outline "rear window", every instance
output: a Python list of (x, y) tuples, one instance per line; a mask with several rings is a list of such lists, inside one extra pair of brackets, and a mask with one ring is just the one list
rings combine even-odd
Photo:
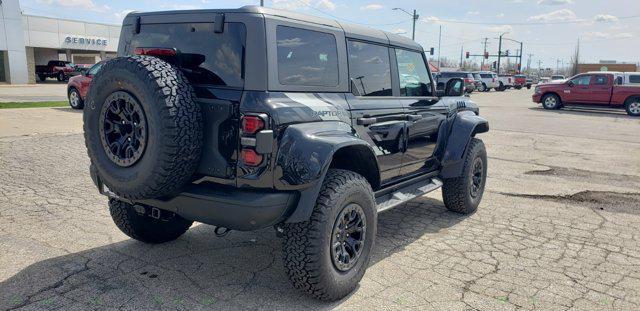
[(467, 74), (466, 73), (456, 72), (443, 72), (441, 75), (441, 77), (448, 78), (466, 78), (467, 76)]
[(526, 78), (526, 76), (524, 75), (516, 75), (513, 77), (518, 78)]
[(277, 50), (278, 78), (281, 85), (325, 86), (337, 86), (339, 80), (336, 39), (332, 34), (284, 26), (277, 26), (276, 32)]
[(131, 42), (131, 51), (137, 47), (162, 47), (175, 48), (180, 52), (178, 59), (181, 68), (191, 83), (198, 85), (211, 85), (243, 88), (244, 82), (244, 63), (246, 31), (244, 24), (240, 23), (226, 23), (222, 33), (215, 33), (213, 29), (213, 23), (181, 23), (177, 24), (141, 24), (140, 34), (133, 36)]
[(640, 75), (630, 75), (629, 78), (629, 83), (640, 83)]

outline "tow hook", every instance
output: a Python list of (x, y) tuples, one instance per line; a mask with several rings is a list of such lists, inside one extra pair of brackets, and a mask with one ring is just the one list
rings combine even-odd
[(223, 237), (227, 235), (227, 234), (232, 230), (224, 227), (216, 227), (214, 230), (214, 235), (215, 233), (216, 237)]

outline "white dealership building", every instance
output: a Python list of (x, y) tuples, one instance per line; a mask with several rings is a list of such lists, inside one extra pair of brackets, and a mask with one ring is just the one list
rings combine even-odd
[(35, 70), (35, 65), (46, 65), (49, 60), (64, 60), (79, 64), (94, 64), (102, 59), (114, 57), (117, 49), (121, 27), (117, 25), (105, 24), (29, 15), (23, 14), (18, 0), (0, 0), (1, 15), (0, 32), (0, 83), (21, 84), (36, 83)]

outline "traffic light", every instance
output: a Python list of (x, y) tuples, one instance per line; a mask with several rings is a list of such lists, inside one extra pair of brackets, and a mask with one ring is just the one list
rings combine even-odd
[(509, 54), (509, 50), (506, 50), (505, 54), (508, 58)]
[(497, 61), (494, 61), (492, 64), (492, 68), (495, 69), (497, 68)]
[(434, 55), (435, 49), (436, 48), (432, 47), (430, 49), (430, 55)]
[(484, 52), (484, 59), (488, 59), (489, 57), (489, 52)]
[(466, 54), (466, 59), (469, 59), (470, 55), (470, 52), (467, 51)]

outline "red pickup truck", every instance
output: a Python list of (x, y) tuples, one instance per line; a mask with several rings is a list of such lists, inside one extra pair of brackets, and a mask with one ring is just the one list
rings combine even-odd
[(627, 113), (632, 116), (640, 116), (640, 86), (634, 85), (622, 85), (622, 80), (617, 77), (615, 73), (605, 72), (598, 72), (596, 73), (590, 73), (580, 74), (565, 80), (547, 83), (536, 86), (535, 91), (532, 97), (533, 101), (542, 104), (543, 108), (548, 109), (559, 109), (564, 106), (573, 105), (577, 105), (599, 107), (613, 107), (626, 109)]
[(78, 74), (77, 70), (73, 64), (69, 62), (65, 61), (54, 60), (50, 60), (46, 65), (35, 65), (35, 72), (38, 77), (40, 81), (44, 81), (48, 78), (55, 78), (59, 81), (66, 81), (69, 77)]

